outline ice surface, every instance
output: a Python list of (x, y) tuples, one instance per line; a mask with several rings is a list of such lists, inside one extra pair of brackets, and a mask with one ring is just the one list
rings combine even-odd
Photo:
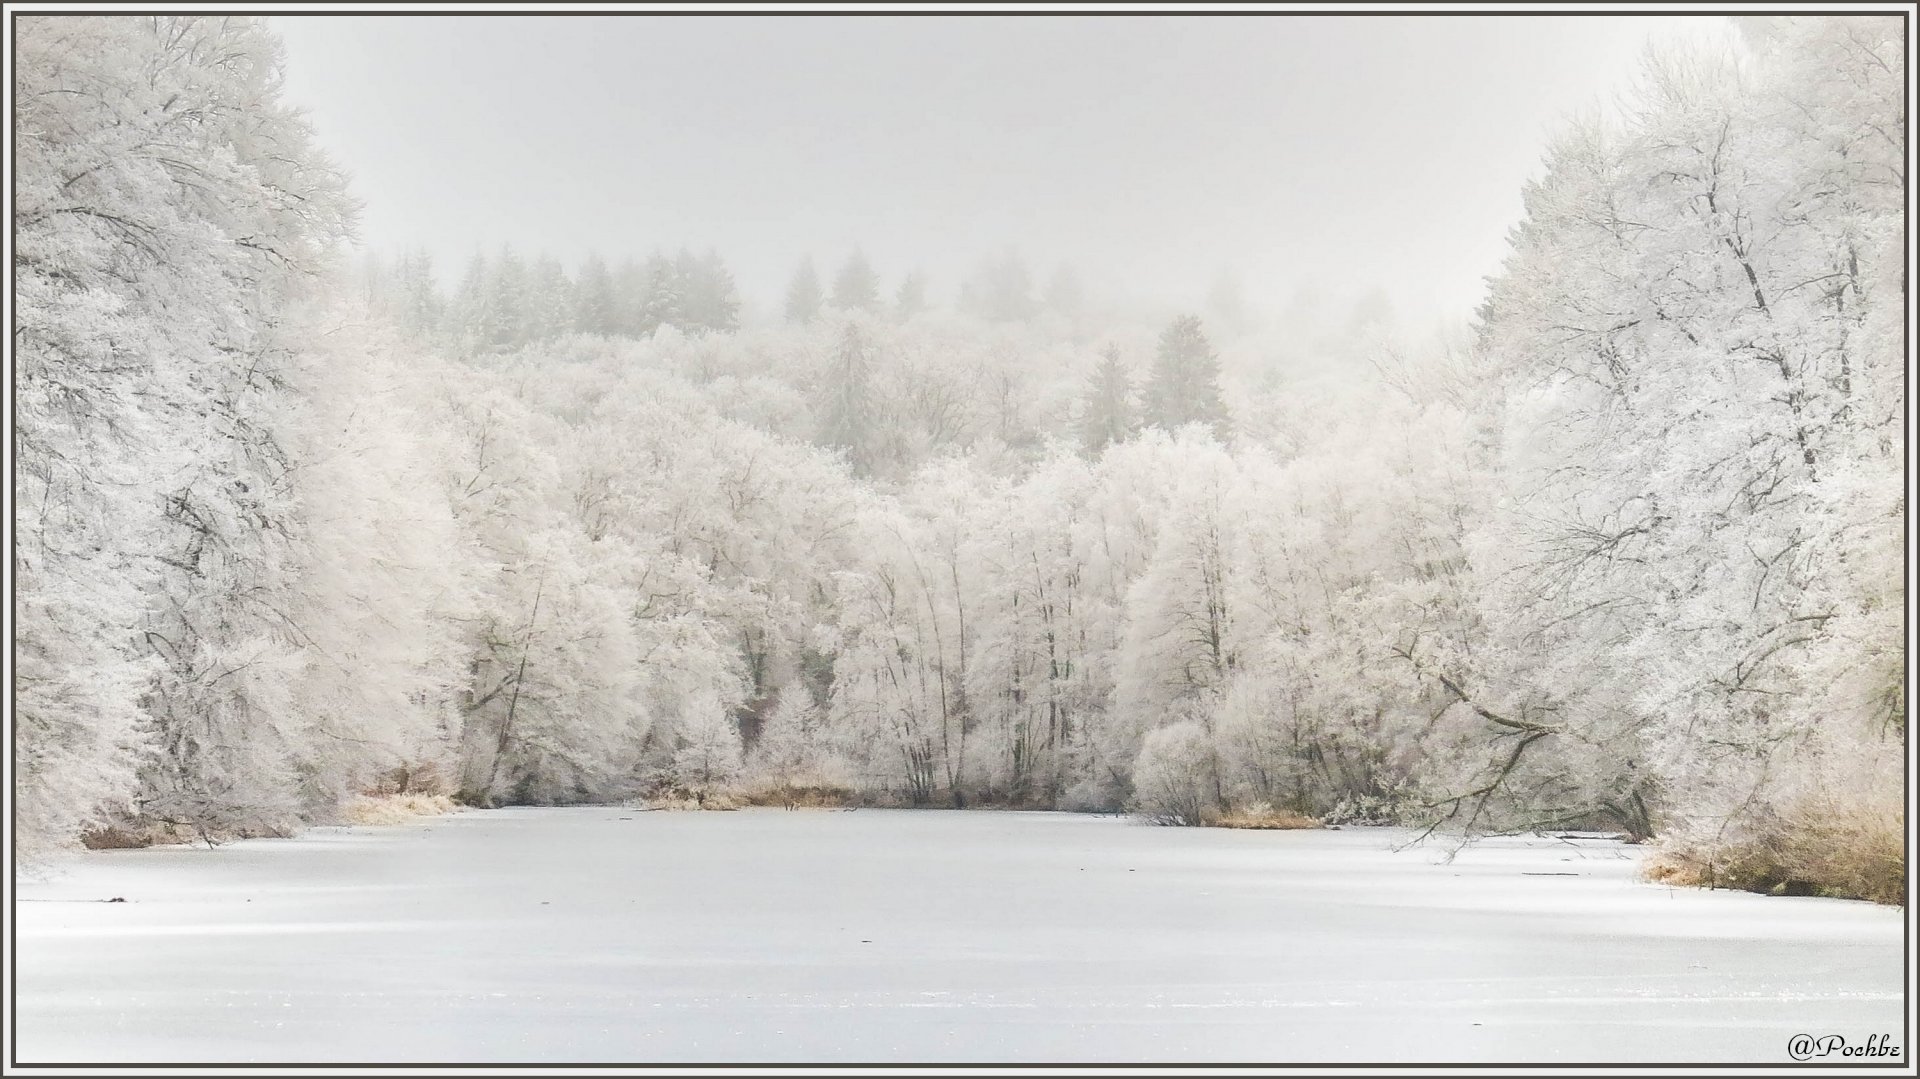
[(1601, 840), (1495, 839), (1446, 858), (1450, 845), (1395, 849), (1410, 833), (1375, 830), (1272, 832), (1155, 828), (1109, 817), (993, 812), (840, 811), (684, 813), (588, 808), (479, 811), (389, 828), (319, 829), (297, 839), (86, 854), (70, 874), (18, 890), (18, 1063), (85, 1062), (1343, 1062), (1458, 1061), (1786, 1063), (1794, 1033), (1902, 1036), (1902, 912), (1866, 904), (1669, 888), (1636, 881), (1632, 849)]

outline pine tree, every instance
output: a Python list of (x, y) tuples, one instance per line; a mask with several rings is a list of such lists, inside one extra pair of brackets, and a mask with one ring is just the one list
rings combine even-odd
[(812, 320), (818, 313), (823, 301), (822, 289), (812, 259), (808, 256), (796, 269), (787, 292), (785, 304), (785, 317), (789, 323), (804, 323)]
[(873, 425), (871, 393), (872, 363), (871, 348), (857, 322), (848, 321), (827, 373), (821, 410), (822, 421), (820, 443), (844, 452), (855, 476), (871, 476), (873, 462)]
[(614, 331), (620, 335), (637, 337), (651, 332), (650, 328), (644, 329), (644, 314), (648, 293), (649, 277), (646, 269), (633, 258), (624, 259), (614, 275), (613, 286)]
[(993, 322), (1012, 322), (1030, 319), (1038, 312), (1039, 305), (1034, 298), (1031, 277), (1023, 260), (1012, 251), (984, 266), (961, 289), (961, 305), (964, 310), (982, 320)]
[(1107, 446), (1125, 441), (1134, 434), (1138, 427), (1132, 399), (1133, 391), (1130, 378), (1116, 346), (1108, 345), (1103, 351), (1085, 402), (1080, 423), (1081, 443), (1089, 456), (1097, 457)]
[(1187, 315), (1176, 318), (1161, 335), (1154, 364), (1142, 397), (1145, 424), (1171, 430), (1193, 422), (1207, 425), (1217, 438), (1224, 438), (1228, 431), (1228, 418), (1219, 385), (1219, 361), (1195, 316)]
[(717, 252), (710, 250), (705, 257), (691, 262), (686, 281), (686, 310), (690, 329), (719, 332), (730, 332), (738, 328), (740, 303), (734, 279)]
[(926, 309), (926, 289), (924, 276), (917, 271), (912, 271), (903, 279), (897, 292), (894, 305), (896, 318), (901, 321), (908, 321)]
[(463, 351), (476, 349), (480, 346), (485, 320), (488, 267), (484, 254), (476, 253), (469, 261), (454, 296), (447, 332), (450, 343), (457, 349)]
[(557, 260), (543, 254), (534, 262), (530, 281), (528, 311), (528, 340), (550, 340), (567, 332), (571, 326), (573, 284), (568, 279), (562, 266)]
[(843, 265), (835, 280), (832, 304), (837, 310), (874, 312), (880, 305), (879, 279), (862, 252), (856, 249)]
[(409, 336), (423, 339), (437, 330), (443, 317), (441, 297), (434, 276), (431, 256), (421, 250), (403, 254), (397, 261), (393, 276), (393, 287), (396, 293), (395, 302), (400, 326)]
[(503, 247), (498, 258), (489, 263), (480, 311), (479, 344), (485, 351), (502, 352), (511, 351), (524, 345), (530, 338), (531, 311), (529, 277), (525, 264), (510, 247)]
[(682, 246), (671, 261), (673, 279), (678, 295), (678, 319), (668, 321), (683, 332), (696, 333), (705, 329), (700, 307), (700, 299), (702, 268), (700, 260), (689, 248)]
[(616, 306), (612, 277), (603, 259), (597, 253), (589, 256), (581, 270), (574, 296), (574, 328), (579, 334), (610, 335), (617, 331)]
[(648, 259), (645, 269), (645, 284), (638, 312), (636, 331), (639, 336), (650, 336), (663, 325), (682, 326), (686, 324), (686, 316), (683, 278), (675, 263), (656, 253)]

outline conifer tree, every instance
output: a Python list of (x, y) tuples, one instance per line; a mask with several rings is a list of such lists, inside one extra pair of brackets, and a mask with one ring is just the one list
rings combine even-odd
[(1160, 336), (1155, 361), (1143, 394), (1144, 421), (1147, 425), (1173, 430), (1190, 423), (1206, 424), (1219, 439), (1228, 433), (1228, 417), (1219, 386), (1219, 361), (1196, 316), (1187, 315), (1178, 317)]
[(645, 283), (637, 315), (635, 331), (638, 336), (650, 336), (663, 325), (684, 326), (686, 319), (682, 276), (674, 263), (661, 255), (656, 254), (647, 260), (644, 273)]
[(574, 293), (574, 331), (585, 334), (606, 335), (616, 332), (615, 303), (612, 277), (603, 259), (597, 253), (589, 256), (582, 268)]
[(832, 304), (835, 308), (846, 311), (876, 311), (880, 305), (879, 280), (863, 253), (856, 249), (843, 265), (835, 280)]
[(1133, 390), (1129, 376), (1116, 347), (1110, 344), (1104, 348), (1085, 402), (1080, 423), (1080, 434), (1083, 447), (1089, 455), (1097, 457), (1107, 446), (1125, 441), (1137, 431), (1137, 420), (1132, 399)]
[(896, 319), (907, 322), (927, 308), (925, 278), (919, 271), (912, 271), (902, 281), (896, 295), (894, 305)]
[(785, 319), (791, 323), (804, 323), (812, 320), (818, 313), (823, 301), (822, 289), (811, 257), (806, 257), (798, 266), (792, 278), (786, 295), (785, 308)]
[(873, 425), (871, 391), (872, 365), (871, 347), (857, 322), (847, 321), (825, 379), (820, 443), (845, 453), (855, 475), (865, 477), (872, 473)]
[(734, 279), (717, 252), (710, 250), (706, 256), (693, 262), (687, 285), (686, 301), (689, 321), (696, 328), (717, 332), (730, 332), (738, 328), (740, 301)]

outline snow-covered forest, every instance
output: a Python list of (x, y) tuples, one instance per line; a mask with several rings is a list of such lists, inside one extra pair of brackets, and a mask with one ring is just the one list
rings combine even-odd
[(474, 805), (601, 803), (646, 797), (1115, 811), (1191, 825), (1235, 813), (1484, 831), (1584, 827), (1650, 840), (1673, 879), (1765, 889), (1786, 883), (1898, 902), (1904, 882), (1904, 48), (1899, 17), (1745, 18), (1729, 47), (1652, 53), (1621, 116), (1568, 123), (1547, 148), (1503, 268), (1455, 338), (1395, 345), (1359, 312), (1250, 318), (1230, 287), (1190, 314), (1113, 304), (1010, 253), (956, 282), (834, 251), (798, 266), (784, 296), (742, 297), (720, 251), (607, 251), (574, 265), (509, 247), (457, 267), (352, 252), (351, 161), (333, 161), (282, 93), (283, 55), (269, 24), (243, 17), (20, 18), (17, 24), (15, 330), (16, 840), (37, 861), (86, 844), (292, 833), (370, 792), (447, 794)]

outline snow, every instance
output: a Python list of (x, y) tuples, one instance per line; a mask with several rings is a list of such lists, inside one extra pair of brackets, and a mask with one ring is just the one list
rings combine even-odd
[(469, 812), (390, 828), (318, 828), (297, 839), (86, 854), (69, 874), (18, 889), (18, 1063), (73, 1062), (1397, 1062), (1784, 1062), (1792, 1034), (1902, 1037), (1902, 913), (1862, 903), (1669, 888), (1637, 881), (1634, 850), (1602, 839), (1502, 838), (1459, 850), (1390, 830), (1271, 832), (1155, 828), (1116, 818), (1040, 813), (865, 811), (645, 812), (610, 807)]

